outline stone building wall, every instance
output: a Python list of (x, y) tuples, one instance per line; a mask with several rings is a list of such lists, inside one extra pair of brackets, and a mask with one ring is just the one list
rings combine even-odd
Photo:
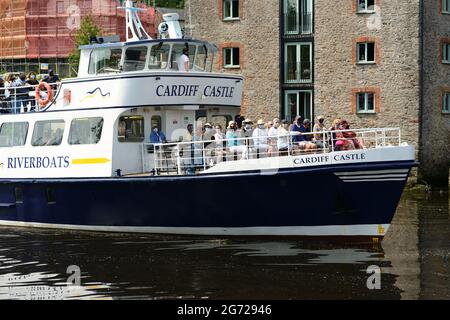
[(450, 114), (443, 114), (442, 110), (443, 96), (444, 92), (450, 92), (450, 64), (442, 64), (442, 41), (450, 41), (450, 14), (442, 14), (441, 1), (424, 1), (424, 35), (423, 39), (424, 47), (424, 56), (423, 75), (424, 79), (423, 96), (423, 101), (420, 157), (421, 167), (419, 171), (419, 179), (437, 185), (447, 186), (449, 173), (450, 159)]
[[(191, 0), (190, 4), (192, 37), (208, 41), (215, 44), (220, 49), (230, 43), (241, 48), (241, 69), (223, 69), (221, 61), (216, 61), (215, 68), (217, 72), (238, 73), (244, 75), (244, 93), (241, 114), (251, 118), (255, 121), (260, 118), (267, 120), (279, 115), (279, 65), (280, 61), (279, 52), (279, 1), (243, 0), (240, 7), (240, 20), (232, 21), (222, 21), (222, 0)], [(221, 58), (221, 51), (218, 57)]]
[[(315, 0), (315, 99), (315, 115), (324, 114), (330, 124), (333, 118), (346, 118), (354, 128), (367, 127), (401, 127), (404, 140), (417, 146), (419, 141), (419, 66), (419, 0), (377, 1), (376, 14), (366, 14), (356, 13), (356, 0), (341, 0), (337, 6), (335, 1)], [(356, 65), (356, 43), (365, 40), (375, 41), (376, 45), (376, 65)], [(356, 93), (364, 90), (376, 92), (376, 114), (356, 114)]]

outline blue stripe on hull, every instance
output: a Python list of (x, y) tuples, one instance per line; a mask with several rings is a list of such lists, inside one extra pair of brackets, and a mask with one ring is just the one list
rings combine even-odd
[[(281, 171), (275, 175), (262, 175), (258, 173), (249, 173), (244, 175), (226, 174), (211, 176), (171, 177), (153, 177), (134, 179), (105, 179), (42, 181), (0, 182), (0, 203), (12, 205), (0, 207), (0, 220), (71, 225), (94, 226), (165, 227), (178, 228), (220, 228), (271, 227), (390, 224), (406, 181), (406, 176), (413, 163), (405, 163), (331, 167), (320, 170), (290, 169)], [(399, 169), (405, 169), (405, 179), (398, 179), (398, 173), (394, 174), (395, 179), (370, 179), (349, 183), (341, 179), (336, 173), (341, 172)], [(23, 190), (23, 203), (17, 203), (14, 190), (17, 187)]]

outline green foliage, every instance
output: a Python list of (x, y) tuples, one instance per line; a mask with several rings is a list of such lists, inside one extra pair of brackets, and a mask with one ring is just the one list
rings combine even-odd
[(153, 6), (167, 8), (171, 8), (184, 9), (185, 4), (185, 0), (141, 0), (140, 2), (144, 3), (150, 6)]
[(94, 22), (92, 16), (88, 15), (82, 19), (80, 24), (80, 28), (75, 34), (74, 40), (75, 42), (75, 46), (74, 50), (70, 53), (69, 57), (69, 61), (71, 68), (77, 69), (79, 63), (80, 57), (80, 53), (79, 46), (86, 45), (90, 43), (91, 37), (95, 37), (99, 34), (101, 30), (99, 26)]

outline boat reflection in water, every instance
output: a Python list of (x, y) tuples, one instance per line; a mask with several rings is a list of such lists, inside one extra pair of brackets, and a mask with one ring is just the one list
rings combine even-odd
[[(433, 194), (429, 199), (403, 197), (391, 230), (381, 245), (348, 245), (320, 242), (244, 240), (122, 234), (80, 233), (0, 228), (0, 298), (27, 299), (39, 299), (82, 298), (86, 299), (181, 298), (254, 299), (393, 299), (450, 298), (449, 263), (450, 246), (448, 242), (450, 229), (448, 195)], [(66, 269), (72, 265), (80, 266), (82, 287), (78, 291), (71, 289), (61, 289), (69, 276)], [(369, 266), (381, 267), (381, 290), (368, 290), (367, 284)]]

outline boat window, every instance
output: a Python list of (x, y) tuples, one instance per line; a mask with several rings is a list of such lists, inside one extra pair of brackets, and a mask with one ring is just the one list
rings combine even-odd
[(93, 118), (80, 118), (72, 120), (69, 135), (68, 143), (71, 145), (77, 145), (96, 144), (100, 141), (104, 119), (100, 117), (95, 117)]
[(177, 62), (178, 58), (183, 54), (183, 48), (184, 50), (187, 46), (189, 50), (189, 69), (192, 70), (193, 68), (196, 51), (196, 46), (191, 44), (190, 46), (186, 43), (182, 44), (174, 44), (172, 48), (171, 59), (171, 63), (170, 68), (174, 70), (179, 70)]
[(25, 145), (29, 124), (26, 122), (10, 122), (8, 123), (2, 123), (0, 130), (0, 147), (6, 147), (21, 146)]
[(149, 64), (149, 69), (165, 69), (167, 68), (167, 64), (168, 58), (170, 51), (170, 45), (161, 43), (157, 44), (159, 45), (152, 46), (150, 53)]
[(49, 120), (45, 121), (37, 121), (35, 124), (32, 139), (32, 146), (56, 146), (61, 144), (64, 132), (65, 124), (64, 120)]
[(206, 46), (203, 45), (198, 47), (197, 52), (195, 57), (194, 70), (202, 72), (205, 71), (207, 60), (207, 51), (208, 53)]
[(157, 127), (160, 132), (162, 131), (162, 123), (161, 116), (152, 116), (151, 121), (151, 130), (153, 130), (153, 128)]
[(208, 51), (210, 52), (207, 52), (206, 71), (207, 72), (212, 72), (213, 68), (215, 55), (213, 51)]
[(118, 133), (118, 138), (119, 142), (143, 142), (145, 138), (144, 133), (144, 116), (124, 116), (119, 118)]
[(125, 58), (123, 68), (124, 71), (139, 71), (144, 69), (147, 56), (148, 47), (133, 47), (132, 48), (128, 48), (125, 52)]
[(93, 50), (91, 53), (89, 68), (89, 74), (117, 73), (122, 71), (120, 65), (122, 53), (122, 49), (117, 48), (115, 49), (101, 49)]
[(229, 115), (213, 115), (211, 118), (211, 124), (214, 126), (218, 124), (222, 125), (221, 126), (224, 130), (227, 128), (229, 121), (231, 121), (233, 118)]

